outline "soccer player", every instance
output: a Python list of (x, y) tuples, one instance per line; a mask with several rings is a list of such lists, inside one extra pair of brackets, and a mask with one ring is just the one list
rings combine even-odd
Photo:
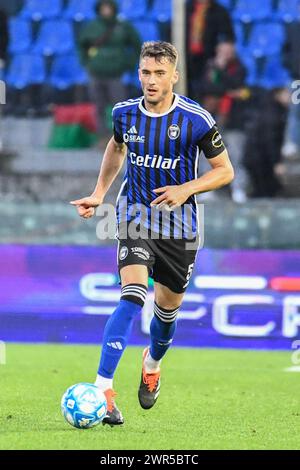
[[(121, 297), (118, 305), (105, 326), (102, 351), (96, 384), (106, 395), (109, 409), (103, 422), (112, 425), (124, 424), (123, 417), (114, 400), (113, 377), (120, 359), (127, 345), (134, 318), (141, 313), (147, 293), (149, 275), (153, 278), (155, 295), (154, 314), (150, 327), (150, 346), (143, 351), (141, 380), (138, 393), (141, 408), (149, 409), (156, 403), (160, 389), (160, 369), (161, 361), (171, 344), (175, 333), (177, 315), (190, 279), (197, 252), (198, 231), (196, 194), (217, 189), (231, 182), (234, 174), (232, 166), (213, 117), (197, 103), (172, 91), (178, 79), (177, 63), (178, 53), (174, 46), (166, 42), (144, 42), (141, 51), (139, 73), (143, 94), (140, 98), (118, 103), (113, 108), (114, 135), (107, 145), (96, 186), (91, 196), (70, 202), (77, 207), (80, 217), (87, 218), (94, 216), (96, 207), (102, 203), (107, 192), (117, 175), (127, 154), (127, 171), (117, 201), (118, 268), (121, 281)], [(197, 165), (200, 151), (203, 151), (212, 169), (197, 179)]]

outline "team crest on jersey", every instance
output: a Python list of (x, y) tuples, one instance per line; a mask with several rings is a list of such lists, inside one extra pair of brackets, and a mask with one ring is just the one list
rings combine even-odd
[(180, 129), (178, 125), (176, 124), (174, 124), (170, 126), (168, 130), (168, 135), (171, 140), (175, 140), (179, 137), (180, 133)]

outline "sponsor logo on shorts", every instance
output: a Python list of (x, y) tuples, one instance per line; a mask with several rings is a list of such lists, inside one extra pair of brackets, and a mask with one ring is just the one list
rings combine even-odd
[(127, 257), (128, 253), (128, 248), (125, 246), (123, 246), (120, 251), (119, 254), (119, 258), (121, 261), (125, 259)]
[(217, 131), (213, 134), (212, 139), (212, 145), (216, 148), (221, 148), (223, 144), (222, 137), (218, 131)]
[(132, 247), (131, 250), (132, 253), (142, 259), (148, 261), (150, 257), (150, 255), (148, 251), (141, 247)]

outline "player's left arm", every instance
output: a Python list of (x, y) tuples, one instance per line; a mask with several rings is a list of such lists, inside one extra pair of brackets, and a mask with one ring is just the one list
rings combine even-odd
[(154, 192), (159, 196), (151, 202), (151, 206), (161, 207), (165, 205), (172, 207), (176, 207), (182, 205), (189, 197), (193, 195), (218, 189), (230, 183), (234, 177), (234, 171), (221, 136), (216, 126), (213, 126), (204, 136), (199, 143), (199, 148), (203, 151), (211, 166), (211, 170), (207, 172), (200, 177), (182, 184), (181, 185), (167, 186), (155, 189)]
[(208, 159), (209, 162), (212, 169), (204, 174), (200, 177), (196, 179), (183, 184), (183, 185), (188, 191), (190, 196), (192, 195), (210, 191), (218, 189), (232, 182), (234, 178), (234, 170), (225, 147), (224, 150), (217, 156)]

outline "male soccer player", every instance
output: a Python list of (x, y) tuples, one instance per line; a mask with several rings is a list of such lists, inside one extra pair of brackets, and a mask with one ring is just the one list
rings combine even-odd
[[(177, 64), (178, 54), (174, 46), (169, 43), (159, 41), (143, 43), (140, 59), (139, 77), (143, 91), (143, 97), (115, 104), (113, 112), (114, 135), (108, 143), (103, 159), (96, 187), (91, 196), (71, 202), (77, 209), (80, 216), (88, 218), (94, 215), (95, 208), (100, 205), (121, 167), (127, 154), (127, 171), (117, 200), (118, 250), (118, 265), (122, 288), (120, 302), (105, 326), (102, 351), (96, 384), (106, 395), (109, 409), (103, 422), (112, 425), (123, 424), (124, 420), (114, 400), (113, 377), (119, 361), (127, 344), (134, 318), (141, 313), (147, 294), (148, 274), (153, 278), (155, 295), (154, 314), (150, 328), (150, 346), (143, 351), (142, 372), (138, 396), (141, 407), (148, 410), (156, 403), (160, 389), (160, 363), (171, 344), (176, 328), (176, 318), (193, 269), (198, 246), (186, 243), (197, 240), (198, 230), (197, 219), (196, 194), (220, 188), (233, 180), (233, 169), (214, 120), (210, 114), (194, 101), (174, 93), (173, 88), (178, 80)], [(209, 160), (212, 169), (197, 179), (198, 156), (201, 149)]]

